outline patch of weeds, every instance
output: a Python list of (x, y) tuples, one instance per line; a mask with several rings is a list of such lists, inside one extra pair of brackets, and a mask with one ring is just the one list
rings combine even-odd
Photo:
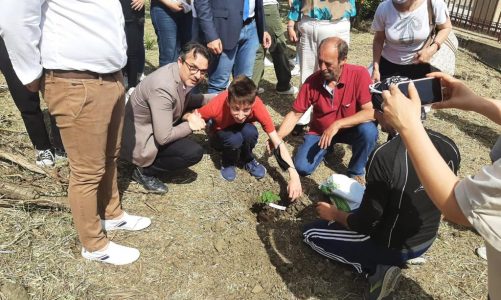
[(155, 47), (156, 41), (148, 36), (147, 34), (145, 37), (144, 43), (145, 45), (145, 49), (148, 50), (153, 50)]

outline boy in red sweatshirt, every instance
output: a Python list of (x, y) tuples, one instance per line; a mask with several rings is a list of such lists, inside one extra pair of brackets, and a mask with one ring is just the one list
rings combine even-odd
[(222, 150), (222, 163), (221, 174), (224, 179), (232, 182), (236, 177), (236, 165), (239, 158), (244, 164), (244, 168), (253, 176), (259, 179), (264, 177), (266, 173), (266, 168), (257, 162), (252, 152), (258, 140), (258, 132), (253, 122), (258, 122), (269, 137), (270, 143), (278, 152), (280, 157), (285, 163), (290, 176), (288, 187), (289, 197), (294, 200), (302, 194), (302, 189), (299, 177), (286, 146), (279, 137), (275, 129), (274, 124), (262, 100), (256, 96), (256, 86), (250, 79), (243, 75), (235, 78), (227, 90), (216, 96), (207, 104), (193, 113), (199, 114), (206, 121), (212, 120), (215, 142)]

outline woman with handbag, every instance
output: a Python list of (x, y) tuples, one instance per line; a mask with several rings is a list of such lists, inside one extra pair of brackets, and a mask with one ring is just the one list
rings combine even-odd
[(371, 28), (375, 31), (373, 42), (373, 65), (372, 80), (376, 82), (391, 76), (398, 75), (416, 79), (425, 77), (425, 74), (439, 70), (430, 64), (432, 57), (441, 47), (452, 31), (452, 27), (447, 8), (444, 0), (387, 0), (378, 5)]

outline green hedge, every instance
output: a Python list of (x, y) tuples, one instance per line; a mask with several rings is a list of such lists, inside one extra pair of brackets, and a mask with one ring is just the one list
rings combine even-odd
[[(382, 0), (362, 0), (360, 1), (356, 1), (357, 5), (357, 11), (358, 11), (357, 15), (357, 19), (360, 20), (368, 20), (372, 19), (378, 6), (381, 1)], [(392, 0), (387, 0), (390, 1)]]

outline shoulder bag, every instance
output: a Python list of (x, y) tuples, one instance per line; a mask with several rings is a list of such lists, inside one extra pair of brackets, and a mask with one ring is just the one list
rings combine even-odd
[[(446, 40), (441, 44), (440, 49), (431, 57), (430, 64), (445, 73), (450, 75), (454, 75), (455, 71), (455, 67), (456, 55), (458, 48), (458, 42), (457, 38), (452, 30), (451, 31)], [(434, 12), (432, 2), (431, 0), (427, 0), (428, 2), (428, 13), (430, 25), (430, 34), (426, 43), (425, 42), (425, 47), (430, 46), (433, 42), (436, 36), (437, 31)]]

